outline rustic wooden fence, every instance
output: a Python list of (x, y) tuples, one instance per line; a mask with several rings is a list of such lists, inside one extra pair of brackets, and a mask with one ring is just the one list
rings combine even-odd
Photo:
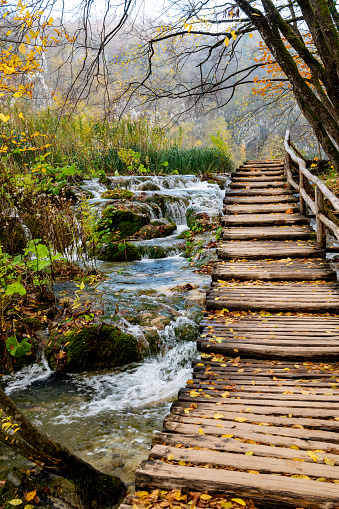
[[(297, 149), (291, 145), (289, 129), (287, 130), (284, 142), (284, 170), (287, 180), (289, 189), (293, 188), (299, 193), (300, 205), (300, 214), (306, 214), (306, 203), (316, 217), (317, 246), (326, 250), (326, 228), (332, 231), (339, 241), (339, 228), (337, 219), (332, 209), (336, 212), (339, 212), (339, 200), (326, 186), (318, 177), (314, 175), (307, 169), (305, 160), (300, 157), (296, 154)], [(326, 198), (329, 204), (325, 203)], [(294, 170), (295, 175), (291, 174)]]

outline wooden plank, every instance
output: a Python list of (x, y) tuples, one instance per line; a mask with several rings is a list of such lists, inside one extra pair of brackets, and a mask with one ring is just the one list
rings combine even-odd
[(225, 260), (228, 259), (265, 259), (270, 258), (274, 259), (289, 258), (311, 258), (324, 256), (324, 250), (318, 249), (313, 241), (284, 241), (282, 242), (265, 240), (263, 241), (249, 241), (219, 242), (217, 249), (217, 253), (218, 257)]
[[(179, 444), (185, 447), (203, 447), (213, 450), (238, 453), (243, 455), (247, 452), (253, 452), (257, 456), (261, 456), (265, 457), (273, 455), (276, 457), (289, 459), (298, 458), (303, 459), (304, 462), (309, 463), (314, 462), (305, 450), (290, 449), (282, 447), (274, 447), (274, 454), (271, 446), (256, 444), (249, 444), (238, 441), (231, 437), (216, 437), (208, 435), (194, 435), (180, 434), (161, 432), (155, 432), (153, 436), (152, 445), (159, 444), (176, 446), (174, 445)], [(338, 460), (338, 456), (330, 453), (318, 453), (319, 461), (323, 461), (326, 456), (336, 463)]]
[(271, 227), (267, 226), (257, 227), (253, 226), (243, 227), (224, 228), (222, 231), (222, 236), (223, 240), (281, 240), (307, 240), (314, 237), (314, 231), (310, 228), (306, 226), (290, 225), (292, 226), (279, 226)]
[(286, 177), (283, 175), (273, 175), (273, 176), (265, 174), (263, 175), (259, 175), (256, 173), (249, 173), (248, 176), (233, 176), (232, 174), (232, 182), (244, 182), (248, 181), (252, 183), (253, 182), (286, 182)]
[(167, 458), (168, 455), (174, 456), (171, 461), (179, 462), (183, 461), (195, 464), (210, 464), (214, 467), (232, 467), (243, 470), (254, 470), (260, 473), (275, 473), (291, 475), (300, 475), (312, 476), (316, 478), (323, 477), (326, 479), (339, 479), (339, 467), (324, 464), (310, 463), (302, 463), (291, 460), (275, 458), (276, 457), (258, 457), (254, 454), (250, 456), (241, 454), (221, 452), (217, 451), (208, 451), (208, 459), (206, 456), (206, 451), (188, 449), (184, 449), (168, 446), (159, 445), (154, 446), (149, 455), (153, 459)]
[(268, 196), (283, 195), (287, 195), (291, 196), (295, 193), (292, 190), (283, 188), (277, 189), (272, 188), (270, 189), (259, 188), (257, 189), (250, 189), (226, 190), (225, 196)]
[(255, 171), (251, 170), (248, 168), (240, 168), (230, 174), (232, 179), (235, 177), (242, 176), (247, 176), (251, 177), (256, 176), (282, 176), (286, 178), (284, 174), (283, 168), (279, 168), (273, 169), (269, 168), (265, 169), (265, 168), (255, 170)]
[(224, 216), (221, 220), (221, 223), (226, 226), (260, 226), (267, 225), (271, 226), (276, 225), (304, 224), (308, 224), (308, 219), (304, 216), (297, 214), (288, 214), (276, 213), (274, 214), (255, 214), (251, 215), (247, 214), (229, 215)]
[(228, 471), (226, 476), (224, 470), (212, 469), (174, 465), (170, 465), (159, 460), (142, 462), (136, 472), (136, 485), (138, 489), (149, 488), (160, 488), (169, 490), (176, 489), (183, 489), (206, 491), (213, 493), (222, 493), (228, 496), (237, 497), (241, 493), (243, 498), (250, 498), (267, 502), (271, 505), (275, 503), (280, 509), (284, 503), (294, 507), (298, 507), (318, 509), (333, 509), (338, 506), (339, 492), (338, 485), (326, 483), (326, 490), (321, 490), (317, 481), (308, 480), (261, 474), (257, 475), (244, 472)]
[(303, 281), (310, 280), (336, 280), (336, 273), (332, 270), (330, 266), (310, 266), (308, 262), (294, 264), (290, 262), (281, 263), (280, 265), (269, 263), (263, 259), (255, 263), (245, 262), (230, 263), (226, 262), (223, 264), (219, 262), (215, 262), (212, 274), (212, 281), (233, 279), (240, 280), (254, 280), (254, 279), (275, 281), (276, 280), (299, 280)]
[(246, 203), (277, 203), (284, 202), (293, 203), (297, 203), (298, 199), (296, 197), (289, 195), (285, 195), (263, 196), (238, 196), (230, 197), (227, 192), (225, 196), (224, 201), (223, 199), (224, 204), (239, 203), (237, 204)]
[(238, 204), (226, 205), (222, 211), (226, 214), (245, 214), (270, 213), (274, 212), (291, 213), (299, 212), (299, 206), (296, 204), (283, 204), (276, 203), (278, 204)]
[(287, 188), (287, 184), (282, 181), (267, 181), (253, 182), (249, 180), (245, 181), (239, 182), (231, 182), (230, 187), (230, 188), (234, 189), (243, 188), (249, 189), (254, 188), (262, 189), (260, 188), (280, 188), (282, 189)]

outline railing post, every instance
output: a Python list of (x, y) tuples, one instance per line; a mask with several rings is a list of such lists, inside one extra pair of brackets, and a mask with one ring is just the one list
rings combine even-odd
[(302, 172), (300, 166), (299, 168), (299, 194), (300, 210), (300, 214), (303, 215), (306, 213), (306, 206), (305, 201), (301, 194), (301, 190), (304, 190), (304, 175)]
[(323, 194), (317, 185), (315, 188), (315, 197), (316, 219), (317, 242), (317, 247), (321, 249), (326, 249), (326, 228), (323, 222), (319, 219), (318, 214), (320, 213), (324, 214), (324, 199)]
[[(288, 175), (290, 174), (291, 170), (291, 158), (285, 148), (284, 153), (284, 175), (287, 180), (287, 189), (291, 189), (291, 185), (288, 181)], [(290, 146), (290, 135), (288, 131), (286, 137), (288, 145)]]

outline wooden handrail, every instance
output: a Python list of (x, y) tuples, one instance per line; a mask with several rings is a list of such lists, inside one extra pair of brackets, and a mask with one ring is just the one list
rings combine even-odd
[[(287, 129), (284, 144), (285, 159), (284, 168), (284, 172), (287, 179), (288, 187), (292, 187), (299, 192), (300, 202), (300, 212), (304, 215), (306, 204), (308, 205), (316, 217), (317, 245), (320, 248), (326, 248), (326, 228), (330, 228), (339, 241), (339, 228), (327, 215), (324, 205), (324, 196), (329, 201), (335, 211), (339, 211), (339, 200), (318, 177), (312, 174), (306, 167), (305, 160), (298, 156), (292, 149), (290, 139), (290, 133)], [(304, 185), (306, 179), (315, 185), (315, 200), (312, 199), (306, 191)], [(299, 175), (299, 184), (292, 177), (291, 165), (292, 160), (297, 168)]]

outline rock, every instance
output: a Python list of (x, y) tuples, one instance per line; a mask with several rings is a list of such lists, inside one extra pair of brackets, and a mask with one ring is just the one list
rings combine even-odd
[(29, 328), (27, 329), (35, 330), (33, 331), (46, 328), (46, 324), (42, 319), (37, 316), (33, 316), (35, 317), (26, 317), (22, 318), (21, 322)]
[(117, 209), (111, 205), (103, 210), (101, 219), (98, 222), (97, 227), (98, 231), (110, 230), (116, 236), (118, 233), (119, 238), (123, 239), (129, 237), (131, 237), (145, 225), (149, 224), (150, 220), (148, 216), (136, 213), (131, 210), (125, 209)]
[[(76, 331), (67, 336), (67, 340), (64, 336), (57, 336), (45, 350), (45, 355), (51, 369), (66, 372), (76, 372), (107, 367), (116, 367), (123, 366), (130, 363), (139, 361), (141, 357), (140, 347), (136, 338), (130, 334), (123, 333), (120, 329), (112, 325), (100, 324), (95, 324)], [(67, 347), (63, 344), (67, 342)]]
[(97, 258), (100, 260), (105, 261), (120, 262), (140, 260), (142, 257), (142, 253), (139, 247), (138, 247), (133, 244), (129, 243), (125, 243), (125, 249), (121, 250), (119, 248), (119, 242), (114, 242), (116, 243), (111, 243), (104, 247), (102, 251), (98, 254)]
[(131, 199), (135, 196), (133, 192), (129, 190), (125, 189), (115, 189), (111, 190), (108, 190), (101, 194), (101, 198), (108, 199)]
[(155, 221), (151, 221), (150, 225), (147, 225), (141, 228), (140, 231), (135, 234), (136, 238), (144, 240), (155, 238), (163, 238), (168, 236), (172, 234), (176, 230), (176, 226), (173, 222)]
[(156, 184), (151, 182), (147, 182), (140, 186), (140, 190), (143, 191), (159, 191), (160, 189), (160, 187)]

